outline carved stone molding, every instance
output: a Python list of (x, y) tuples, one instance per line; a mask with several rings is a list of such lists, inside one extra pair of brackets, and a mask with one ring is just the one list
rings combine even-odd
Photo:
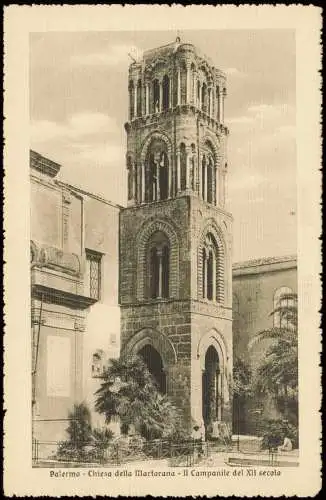
[(79, 276), (83, 273), (82, 257), (77, 255), (77, 254), (65, 252), (55, 247), (38, 244), (35, 241), (31, 241), (31, 263), (32, 267), (44, 267), (66, 273), (75, 276)]

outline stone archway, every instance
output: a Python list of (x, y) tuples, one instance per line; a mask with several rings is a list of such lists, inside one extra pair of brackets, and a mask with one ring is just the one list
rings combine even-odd
[(222, 398), (221, 389), (222, 391), (221, 383), (220, 362), (218, 354), (215, 348), (211, 345), (207, 350), (205, 356), (205, 368), (202, 373), (202, 416), (206, 428), (210, 428), (214, 421), (220, 421), (222, 415), (221, 406)]
[(169, 385), (170, 373), (176, 365), (177, 359), (175, 348), (167, 336), (154, 329), (148, 328), (144, 328), (137, 333), (122, 347), (121, 356), (125, 356), (137, 354), (143, 357), (144, 360), (157, 383), (160, 390), (164, 394), (169, 393)]
[(228, 379), (228, 351), (227, 346), (223, 337), (217, 330), (213, 329), (202, 336), (197, 347), (197, 355), (198, 367), (196, 370), (197, 384), (196, 384), (200, 399), (199, 405), (196, 410), (197, 418), (202, 418), (209, 435), (212, 428), (212, 423), (218, 421), (223, 421), (228, 418), (225, 412), (226, 404), (229, 404)]
[(147, 345), (152, 346), (161, 356), (164, 368), (165, 369), (170, 366), (175, 364), (177, 360), (177, 357), (175, 349), (173, 345), (167, 336), (154, 329), (150, 328), (144, 328), (138, 332), (134, 335), (131, 338), (123, 347), (121, 353), (122, 356), (130, 355), (139, 353), (140, 350)]
[(145, 363), (155, 382), (159, 390), (162, 394), (166, 394), (167, 387), (166, 386), (166, 371), (165, 371), (161, 355), (159, 353), (151, 344), (147, 344), (139, 350), (138, 353), (142, 358)]

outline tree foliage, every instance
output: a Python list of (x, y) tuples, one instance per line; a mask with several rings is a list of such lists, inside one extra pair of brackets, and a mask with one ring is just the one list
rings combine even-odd
[(249, 396), (251, 395), (251, 376), (252, 376), (250, 367), (248, 363), (241, 357), (234, 358), (233, 373), (233, 378), (232, 385), (233, 395), (239, 398)]
[(280, 410), (288, 417), (290, 412), (297, 413), (298, 383), (298, 349), (297, 298), (297, 294), (287, 294), (272, 312), (271, 315), (277, 314), (280, 319), (280, 326), (264, 330), (256, 334), (249, 345), (250, 349), (263, 341), (269, 341), (263, 356), (258, 364), (254, 379), (254, 387), (255, 391), (272, 395)]
[(167, 396), (160, 393), (151, 375), (142, 359), (136, 356), (132, 356), (111, 360), (103, 375), (103, 381), (96, 394), (96, 400), (95, 407), (98, 412), (105, 415), (107, 422), (115, 415), (119, 415), (122, 427), (127, 429), (132, 423), (144, 438), (150, 439), (173, 436), (178, 430), (181, 425), (181, 416), (178, 409), (174, 406)]

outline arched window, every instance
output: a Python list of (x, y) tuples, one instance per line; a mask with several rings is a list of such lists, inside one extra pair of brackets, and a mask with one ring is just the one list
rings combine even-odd
[(170, 90), (169, 85), (170, 87), (170, 81), (168, 76), (166, 74), (163, 78), (162, 86), (163, 92), (163, 110), (167, 110), (169, 108), (170, 104)]
[[(291, 323), (291, 317), (293, 317), (293, 308), (296, 304), (296, 297), (292, 289), (284, 286), (277, 289), (274, 294), (273, 305), (273, 310), (276, 311), (273, 315), (273, 321), (274, 327), (283, 328), (288, 328)], [(287, 307), (290, 310), (287, 314), (286, 312)]]
[(133, 119), (134, 115), (134, 84), (132, 80), (131, 80), (129, 84), (129, 105), (130, 119)]
[(215, 203), (216, 195), (215, 197), (216, 185), (216, 173), (213, 149), (210, 142), (206, 141), (202, 149), (202, 162), (201, 166), (202, 172), (202, 191), (201, 195), (204, 200), (210, 203)]
[(207, 112), (207, 86), (205, 82), (204, 82), (202, 86), (202, 93), (201, 97), (202, 109), (204, 112)]
[(153, 112), (155, 113), (159, 112), (160, 94), (160, 89), (159, 82), (156, 78), (153, 83)]
[(190, 185), (191, 189), (195, 191), (197, 186), (196, 185), (196, 147), (194, 143), (191, 144), (191, 145), (190, 174)]
[(208, 233), (205, 239), (204, 244), (202, 251), (202, 294), (203, 298), (214, 301), (220, 301), (219, 284), (220, 282), (218, 274), (219, 272), (219, 255), (217, 242), (212, 234)]
[(207, 167), (207, 202), (212, 203), (213, 203), (214, 198), (213, 195), (213, 168), (214, 168), (213, 164), (213, 160), (211, 156), (210, 155), (208, 160)]
[(131, 200), (133, 196), (133, 178), (132, 165), (132, 161), (130, 156), (128, 156), (127, 161), (128, 182), (128, 200)]
[(147, 155), (146, 166), (146, 201), (155, 201), (167, 199), (169, 192), (168, 188), (169, 182), (169, 164), (166, 145), (161, 139), (157, 139), (151, 142)]
[(181, 191), (184, 191), (186, 188), (186, 177), (187, 169), (186, 160), (187, 162), (186, 153), (186, 147), (184, 143), (181, 143), (180, 146), (180, 183)]
[(202, 171), (202, 192), (201, 194), (203, 199), (205, 200), (206, 198), (206, 185), (207, 181), (206, 174), (206, 157), (204, 154), (202, 158), (202, 163), (201, 167)]
[(147, 282), (148, 298), (154, 299), (161, 298), (169, 298), (169, 278), (170, 256), (170, 250), (169, 241), (166, 235), (162, 231), (158, 231), (153, 234), (148, 244), (147, 261), (148, 278)]
[(141, 116), (141, 112), (142, 98), (142, 89), (141, 80), (138, 80), (137, 85), (137, 117)]
[(196, 69), (194, 63), (192, 63), (191, 66), (191, 90), (190, 101), (193, 103), (195, 103), (196, 99)]

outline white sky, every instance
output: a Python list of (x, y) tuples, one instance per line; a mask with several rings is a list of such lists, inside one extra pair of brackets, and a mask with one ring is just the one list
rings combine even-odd
[[(192, 42), (211, 59), (216, 67), (226, 71), (228, 78), (228, 94), (225, 110), (225, 120), (230, 129), (228, 148), (228, 209), (233, 213), (233, 257), (235, 261), (260, 257), (296, 253), (297, 224), (296, 209), (295, 74), (295, 36), (293, 30), (261, 30), (186, 31), (178, 33), (182, 41)], [(30, 92), (31, 148), (62, 164), (61, 178), (125, 206), (127, 193), (125, 163), (126, 135), (123, 127), (128, 115), (128, 52), (135, 53), (174, 41), (176, 32), (115, 31), (111, 32), (59, 32), (32, 34), (30, 38)]]

